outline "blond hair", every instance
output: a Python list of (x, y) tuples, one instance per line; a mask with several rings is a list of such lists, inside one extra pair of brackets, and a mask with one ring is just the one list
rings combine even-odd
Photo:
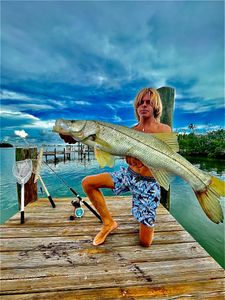
[(136, 117), (138, 120), (139, 122), (140, 118), (138, 114), (137, 109), (140, 104), (140, 102), (146, 94), (149, 94), (151, 102), (152, 102), (154, 114), (154, 119), (155, 117), (156, 121), (160, 122), (160, 118), (162, 114), (162, 104), (160, 96), (157, 90), (153, 88), (143, 88), (143, 89), (139, 91), (139, 92), (136, 96), (134, 102), (134, 108)]

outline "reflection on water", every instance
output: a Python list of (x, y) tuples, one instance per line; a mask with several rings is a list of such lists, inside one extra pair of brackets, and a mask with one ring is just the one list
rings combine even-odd
[[(225, 267), (224, 256), (224, 224), (214, 224), (208, 219), (202, 210), (190, 186), (180, 178), (176, 177), (171, 184), (171, 213), (178, 221), (223, 267)], [(108, 167), (104, 168), (100, 168), (98, 164), (94, 158), (92, 153), (86, 158), (78, 156), (78, 153), (73, 153), (70, 160), (65, 161), (60, 157), (55, 165), (54, 160), (48, 161), (49, 164), (57, 174), (65, 180), (67, 184), (83, 197), (85, 196), (82, 189), (81, 184), (82, 179), (86, 176), (96, 174), (100, 172), (110, 172), (118, 169), (126, 163), (121, 159), (117, 159), (113, 169)], [(12, 168), (15, 156), (14, 149), (0, 149), (1, 159), (1, 222), (3, 222), (16, 213), (18, 209), (16, 190), (16, 181), (12, 175)], [(74, 197), (68, 187), (63, 184), (49, 168), (43, 164), (41, 171), (41, 175), (53, 199), (59, 197)], [(193, 164), (199, 167), (203, 170), (211, 173), (225, 180), (225, 174), (224, 161), (212, 159), (196, 158), (186, 158)], [(103, 189), (104, 194), (108, 196), (113, 195), (110, 189)], [(46, 197), (38, 188), (39, 197)], [(223, 211), (225, 211), (225, 199), (223, 198), (222, 202)], [(67, 204), (70, 205), (70, 200)]]
[(192, 164), (196, 166), (202, 170), (209, 172), (215, 172), (219, 175), (221, 175), (221, 176), (225, 174), (225, 161), (221, 159), (213, 159), (201, 157), (186, 157), (186, 159), (190, 161)]

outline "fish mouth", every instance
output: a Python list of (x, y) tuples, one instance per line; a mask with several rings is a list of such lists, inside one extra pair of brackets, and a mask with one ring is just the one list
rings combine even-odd
[(53, 127), (52, 131), (55, 132), (63, 134), (68, 135), (69, 131), (70, 131), (69, 127), (65, 122), (63, 119), (58, 119), (57, 121), (56, 119), (55, 125)]
[[(56, 132), (62, 135), (72, 136), (76, 141), (82, 141), (85, 137), (83, 131), (86, 125), (86, 121), (70, 120), (58, 119), (56, 121), (52, 131), (55, 132)], [(78, 123), (78, 127), (76, 129), (78, 130), (75, 130), (73, 125), (77, 123), (76, 122)]]

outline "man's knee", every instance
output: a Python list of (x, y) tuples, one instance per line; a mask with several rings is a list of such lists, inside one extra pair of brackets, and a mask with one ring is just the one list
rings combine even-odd
[(154, 235), (154, 229), (153, 227), (149, 227), (145, 225), (141, 224), (140, 225), (140, 229), (139, 234), (140, 242), (141, 246), (146, 247), (152, 246), (151, 245), (153, 241)]
[(150, 247), (152, 243), (152, 241), (146, 240), (144, 240), (140, 239), (140, 245), (143, 247)]
[(91, 189), (92, 187), (93, 189), (93, 185), (91, 177), (93, 176), (86, 176), (84, 179), (83, 177), (82, 184), (83, 189), (85, 192)]
[(140, 245), (144, 247), (150, 247), (153, 241), (153, 238), (154, 234), (146, 237), (140, 236)]

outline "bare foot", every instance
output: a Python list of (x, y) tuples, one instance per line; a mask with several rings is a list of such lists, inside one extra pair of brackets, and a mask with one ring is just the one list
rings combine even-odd
[(117, 222), (114, 221), (108, 225), (103, 225), (102, 229), (100, 231), (95, 237), (93, 241), (93, 245), (99, 245), (103, 243), (104, 243), (104, 242), (106, 238), (109, 234), (111, 232), (118, 227), (118, 226)]

